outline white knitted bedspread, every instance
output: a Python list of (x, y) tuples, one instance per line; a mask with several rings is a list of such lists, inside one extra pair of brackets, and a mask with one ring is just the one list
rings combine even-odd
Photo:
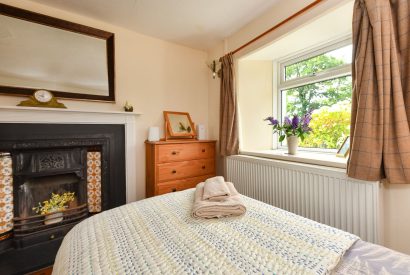
[(345, 252), (359, 237), (299, 216), (244, 196), (241, 197), (247, 208), (246, 214), (241, 217), (218, 219), (195, 219), (191, 217), (194, 189), (155, 197), (116, 208), (91, 217), (77, 225), (67, 234), (58, 252), (52, 274), (256, 274), (327, 274), (335, 267)]

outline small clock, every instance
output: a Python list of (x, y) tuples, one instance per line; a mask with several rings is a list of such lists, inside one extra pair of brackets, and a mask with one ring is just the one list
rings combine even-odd
[(64, 104), (57, 101), (57, 100), (52, 93), (46, 90), (38, 90), (33, 93), (33, 95), (28, 98), (28, 100), (21, 101), (17, 106), (34, 107), (58, 108), (66, 108)]
[(52, 93), (46, 90), (37, 90), (33, 95), (36, 100), (42, 103), (46, 103), (50, 102), (53, 97)]

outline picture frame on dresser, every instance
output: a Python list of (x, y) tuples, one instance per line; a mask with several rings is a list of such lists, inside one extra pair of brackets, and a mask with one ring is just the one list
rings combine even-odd
[(164, 115), (165, 129), (164, 128), (165, 136), (165, 140), (171, 139), (184, 138), (192, 138), (190, 139), (196, 138), (196, 133), (195, 126), (188, 112), (163, 111)]

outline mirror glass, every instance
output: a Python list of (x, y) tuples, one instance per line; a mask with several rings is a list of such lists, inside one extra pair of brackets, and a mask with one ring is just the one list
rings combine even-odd
[[(43, 22), (39, 23), (29, 18), (18, 18), (0, 13), (0, 93), (11, 93), (28, 95), (39, 89), (44, 89), (52, 92), (58, 97), (114, 101), (113, 68), (113, 34), (47, 16), (36, 14)], [(11, 8), (16, 12), (21, 11), (29, 15), (33, 13), (15, 8)], [(112, 46), (106, 49), (110, 42)], [(71, 31), (70, 26), (74, 26)]]
[(191, 125), (187, 115), (181, 114), (168, 114), (168, 116), (171, 128), (172, 128), (172, 132), (178, 134), (190, 134), (192, 131)]

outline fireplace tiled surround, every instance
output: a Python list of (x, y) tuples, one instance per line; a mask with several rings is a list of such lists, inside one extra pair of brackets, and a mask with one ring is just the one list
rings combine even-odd
[(101, 170), (101, 152), (95, 151), (87, 152), (87, 199), (88, 211), (91, 213), (96, 213), (101, 212)]
[(0, 154), (0, 242), (10, 237), (13, 226), (13, 185), (12, 164), (12, 160), (10, 154)]
[[(133, 186), (131, 181), (136, 177), (129, 165), (134, 156), (130, 152), (129, 148), (135, 146), (135, 114), (116, 112), (83, 112), (6, 107), (0, 107), (0, 270), (6, 274), (30, 272), (51, 265), (64, 235), (76, 224), (90, 215), (133, 201)], [(44, 222), (48, 215), (33, 215), (32, 205), (27, 205), (23, 210), (21, 205), (34, 203), (35, 199), (39, 200), (48, 199), (51, 192), (58, 193), (73, 192), (77, 195), (59, 221), (48, 225)], [(29, 190), (29, 196), (22, 196), (22, 190)]]

